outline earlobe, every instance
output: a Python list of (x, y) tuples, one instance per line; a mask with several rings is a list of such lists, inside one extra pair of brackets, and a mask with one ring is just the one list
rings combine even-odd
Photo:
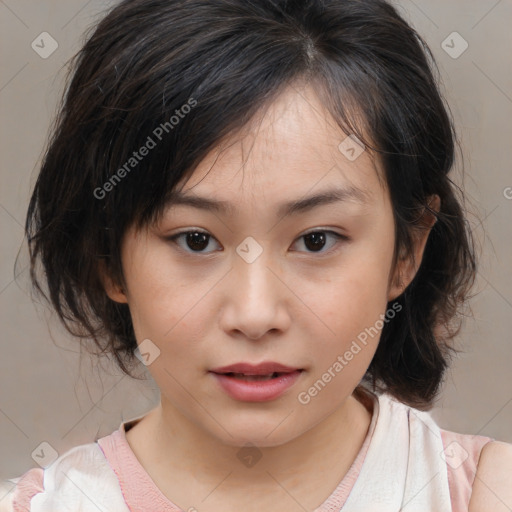
[[(432, 213), (428, 210), (425, 209), (421, 217), (420, 221), (421, 225), (427, 228), (428, 230), (427, 234), (437, 221), (437, 217)], [(441, 202), (439, 197), (436, 193), (428, 198), (428, 207), (438, 213), (440, 212)]]
[(401, 262), (399, 262), (397, 270), (388, 291), (388, 296), (387, 301), (389, 302), (395, 299), (402, 294), (407, 286), (404, 281), (401, 269)]
[[(418, 222), (420, 229), (416, 230), (414, 245), (414, 250), (410, 257), (401, 257), (398, 262), (393, 280), (388, 293), (388, 302), (395, 299), (403, 292), (414, 278), (420, 266), (428, 238), (432, 228), (435, 224), (437, 220), (435, 216), (429, 210), (425, 210)], [(437, 212), (440, 212), (440, 199), (438, 195), (433, 195), (428, 198), (428, 206)]]
[(98, 265), (99, 273), (105, 291), (109, 298), (115, 302), (122, 303), (128, 303), (128, 301), (125, 290), (121, 287), (114, 283), (107, 269), (104, 261), (100, 260)]

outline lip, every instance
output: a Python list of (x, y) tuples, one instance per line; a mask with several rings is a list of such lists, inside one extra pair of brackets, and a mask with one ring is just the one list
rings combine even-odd
[[(292, 367), (275, 362), (270, 361), (266, 361), (255, 365), (247, 362), (242, 362), (216, 368), (210, 371), (222, 389), (232, 398), (239, 401), (256, 402), (261, 402), (273, 400), (277, 398), (294, 385), (302, 373), (303, 369)], [(280, 375), (267, 380), (246, 380), (233, 374), (242, 374), (246, 376), (259, 376), (272, 374), (279, 373)]]
[(276, 372), (281, 373), (290, 373), (301, 369), (294, 367), (290, 367), (276, 362), (266, 361), (255, 365), (245, 362), (237, 363), (230, 365), (209, 370), (216, 374), (237, 373), (241, 373), (247, 375), (265, 375)]
[(296, 370), (283, 373), (279, 376), (268, 380), (254, 381), (249, 381), (226, 374), (210, 372), (223, 390), (232, 398), (239, 401), (250, 402), (264, 402), (274, 400), (278, 398), (296, 383), (303, 370)]

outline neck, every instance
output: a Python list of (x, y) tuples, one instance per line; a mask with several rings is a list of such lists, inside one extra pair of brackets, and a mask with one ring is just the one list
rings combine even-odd
[[(272, 447), (262, 447), (247, 451), (245, 455), (260, 457), (256, 464), (251, 465), (251, 459), (245, 464), (241, 463), (241, 447), (223, 444), (186, 418), (168, 402), (163, 401), (144, 418), (146, 425), (143, 446), (136, 442), (139, 452), (134, 451), (146, 470), (156, 482), (162, 482), (161, 475), (178, 479), (184, 475), (215, 486), (229, 474), (229, 479), (223, 486), (227, 491), (259, 487), (264, 491), (269, 485), (269, 474), (281, 483), (293, 481), (293, 476), (301, 475), (300, 483), (303, 487), (305, 481), (317, 482), (326, 473), (335, 473), (335, 481), (339, 482), (347, 472), (360, 449), (368, 430), (371, 419), (371, 404), (366, 406), (350, 395), (339, 408), (308, 431), (284, 444)], [(311, 480), (308, 475), (316, 475)], [(130, 437), (134, 438), (133, 428)]]

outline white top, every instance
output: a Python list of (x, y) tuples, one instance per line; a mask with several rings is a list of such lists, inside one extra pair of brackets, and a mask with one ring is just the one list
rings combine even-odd
[[(448, 479), (447, 464), (443, 456), (443, 443), (440, 429), (428, 413), (411, 408), (395, 400), (387, 394), (382, 394), (374, 403), (373, 434), (357, 479), (340, 511), (347, 512), (452, 512)], [(65, 453), (44, 470), (43, 489), (30, 500), (30, 512), (54, 512), (66, 510), (85, 512), (130, 512), (123, 495), (119, 480), (98, 443), (94, 442), (75, 447)], [(18, 512), (7, 499), (1, 499), (20, 478), (9, 479), (4, 489), (0, 488), (0, 512)]]

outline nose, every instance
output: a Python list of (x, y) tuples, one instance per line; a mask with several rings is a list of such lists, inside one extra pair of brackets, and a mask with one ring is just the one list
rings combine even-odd
[(259, 340), (268, 333), (287, 330), (290, 324), (289, 307), (289, 300), (293, 295), (287, 287), (275, 265), (266, 255), (266, 250), (255, 261), (249, 262), (236, 255), (234, 259), (233, 267), (226, 277), (225, 300), (224, 306), (221, 310), (220, 326), (228, 334), (241, 333), (247, 338), (253, 340)]

